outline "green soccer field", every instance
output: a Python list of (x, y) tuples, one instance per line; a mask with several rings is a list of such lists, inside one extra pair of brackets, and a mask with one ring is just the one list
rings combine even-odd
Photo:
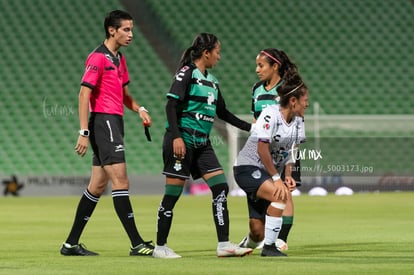
[[(102, 197), (81, 239), (89, 249), (99, 252), (100, 257), (64, 257), (59, 254), (59, 249), (70, 228), (79, 197), (28, 197), (14, 198), (8, 197), (0, 199), (0, 219), (1, 223), (0, 236), (0, 274), (218, 274), (410, 274), (414, 274), (414, 204), (413, 193), (407, 192), (397, 193), (365, 193), (347, 197), (339, 197), (332, 195), (325, 197), (311, 197), (304, 195), (294, 198), (296, 209), (295, 224), (290, 234), (288, 258), (262, 258), (256, 249), (252, 255), (241, 258), (219, 258), (215, 256), (216, 240), (209, 196), (183, 196), (176, 206), (173, 225), (169, 240), (169, 246), (184, 257), (180, 259), (156, 259), (149, 257), (128, 257), (129, 242), (113, 209), (112, 200), (109, 196)], [(161, 196), (131, 196), (139, 231), (145, 239), (155, 240), (156, 220), (157, 209)], [(229, 197), (231, 241), (239, 242), (248, 230), (247, 210), (244, 197)]]

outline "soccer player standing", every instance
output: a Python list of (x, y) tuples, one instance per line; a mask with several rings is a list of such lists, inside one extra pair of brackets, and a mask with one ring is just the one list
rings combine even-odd
[(213, 123), (216, 115), (223, 120), (247, 132), (251, 129), (251, 124), (239, 119), (227, 110), (225, 102), (221, 94), (218, 81), (207, 69), (213, 68), (220, 59), (220, 42), (214, 34), (200, 33), (194, 40), (191, 46), (183, 54), (176, 74), (167, 96), (168, 100), (166, 105), (167, 121), (167, 130), (164, 136), (163, 146), (164, 174), (166, 178), (165, 193), (158, 210), (157, 236), (157, 244), (152, 255), (157, 258), (180, 258), (180, 256), (167, 246), (167, 239), (172, 222), (173, 214), (173, 209), (181, 194), (186, 180), (191, 176), (195, 179), (202, 177), (207, 183), (212, 193), (212, 208), (218, 241), (217, 256), (221, 257), (236, 256), (242, 256), (252, 252), (252, 248), (242, 248), (229, 241), (229, 215), (227, 205), (227, 195), (229, 190), (223, 170), (216, 156), (209, 138)]
[[(263, 256), (287, 256), (277, 249), (275, 242), (278, 237), (282, 224), (282, 217), (290, 192), (297, 186), (291, 174), (293, 165), (296, 159), (297, 146), (305, 141), (304, 123), (303, 119), (305, 110), (308, 106), (308, 89), (299, 77), (298, 80), (283, 84), (277, 90), (280, 98), (279, 105), (272, 105), (263, 109), (257, 120), (254, 130), (239, 153), (234, 166), (234, 176), (237, 183), (246, 193), (249, 200), (254, 201), (262, 199), (268, 202), (265, 215), (264, 238), (264, 244), (261, 254)], [(284, 172), (285, 176), (282, 180), (280, 175)]]
[[(119, 52), (120, 46), (128, 46), (132, 40), (133, 19), (127, 12), (116, 10), (109, 13), (103, 22), (106, 34), (106, 38), (103, 43), (94, 50), (87, 58), (79, 96), (79, 114), (80, 128), (78, 140), (75, 149), (78, 154), (83, 157), (86, 153), (89, 142), (93, 150), (92, 171), (89, 184), (79, 202), (71, 230), (65, 242), (61, 247), (60, 254), (67, 256), (94, 256), (99, 254), (86, 249), (79, 241), (82, 232), (92, 214), (99, 199), (105, 190), (110, 179), (112, 183), (112, 197), (115, 210), (131, 242), (130, 256), (151, 256), (154, 248), (150, 243), (143, 240), (137, 230), (129, 196), (129, 182), (126, 170), (125, 150), (123, 138), (124, 134), (123, 116), (124, 112), (124, 105), (128, 108), (137, 113), (145, 124), (150, 125), (151, 119), (146, 109), (135, 101), (130, 94), (128, 89), (129, 77), (125, 57)], [(88, 116), (90, 111), (89, 122)]]

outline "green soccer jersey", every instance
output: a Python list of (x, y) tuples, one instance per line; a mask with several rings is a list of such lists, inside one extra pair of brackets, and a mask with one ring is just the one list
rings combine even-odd
[(257, 119), (262, 111), (262, 110), (268, 106), (278, 104), (278, 97), (277, 88), (281, 85), (283, 81), (281, 81), (275, 86), (269, 90), (266, 90), (264, 81), (260, 81), (255, 84), (252, 89), (252, 108), (251, 110), (253, 114), (255, 119)]
[(178, 125), (183, 139), (187, 146), (196, 147), (203, 145), (208, 141), (209, 135), (212, 129), (216, 114), (217, 102), (219, 99), (219, 91), (218, 80), (211, 74), (207, 73), (205, 75), (194, 65), (185, 66), (177, 73), (169, 91), (166, 96), (178, 100), (177, 111)]

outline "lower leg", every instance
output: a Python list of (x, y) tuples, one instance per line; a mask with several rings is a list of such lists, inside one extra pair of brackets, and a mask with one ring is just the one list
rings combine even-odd
[(206, 180), (211, 190), (212, 194), (212, 204), (213, 216), (215, 224), (217, 236), (219, 242), (229, 242), (229, 214), (227, 204), (227, 196), (229, 189), (224, 174), (219, 174)]
[(277, 237), (285, 242), (287, 242), (288, 236), (291, 229), (293, 225), (293, 216), (283, 216), (283, 221), (282, 225), (279, 235), (279, 237)]
[(265, 221), (265, 231), (264, 244), (267, 245), (274, 245), (279, 234), (282, 224), (282, 218), (281, 216), (285, 207), (285, 203), (276, 202), (272, 202), (269, 206)]
[(293, 199), (291, 193), (289, 193), (289, 196), (287, 201), (286, 202), (286, 207), (283, 211), (283, 222), (281, 230), (279, 234), (279, 239), (281, 239), (285, 242), (287, 242), (288, 236), (293, 224), (294, 208)]
[(70, 232), (67, 239), (66, 238), (66, 243), (72, 245), (78, 245), (80, 237), (97, 204), (99, 200), (99, 196), (94, 196), (86, 189), (83, 194), (79, 202), (76, 212), (74, 221)]
[(157, 238), (156, 245), (162, 246), (166, 244), (169, 233), (171, 227), (173, 216), (173, 209), (181, 194), (183, 190), (183, 186), (177, 185), (171, 185), (167, 184), (165, 188), (165, 193), (158, 210), (157, 231)]
[(251, 241), (258, 243), (264, 240), (264, 220), (255, 218), (250, 218), (249, 221), (249, 229), (250, 227), (249, 237)]
[(112, 193), (113, 202), (115, 210), (129, 238), (131, 242), (131, 246), (134, 247), (144, 242), (142, 238), (138, 232), (135, 222), (134, 215), (130, 201), (129, 196), (129, 190), (113, 190)]

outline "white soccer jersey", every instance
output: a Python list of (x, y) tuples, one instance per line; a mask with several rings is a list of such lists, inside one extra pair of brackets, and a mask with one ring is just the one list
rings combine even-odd
[(257, 145), (259, 141), (264, 141), (269, 142), (269, 147), (273, 160), (275, 166), (279, 173), (282, 173), (282, 170), (286, 164), (295, 162), (296, 158), (295, 147), (301, 143), (305, 142), (305, 127), (303, 117), (296, 117), (289, 123), (286, 122), (282, 115), (279, 105), (272, 105), (265, 108), (261, 113), (256, 122), (255, 128), (249, 137), (244, 146), (239, 153), (234, 166), (248, 165), (259, 166), (257, 167), (265, 168), (261, 161), (257, 149)]

